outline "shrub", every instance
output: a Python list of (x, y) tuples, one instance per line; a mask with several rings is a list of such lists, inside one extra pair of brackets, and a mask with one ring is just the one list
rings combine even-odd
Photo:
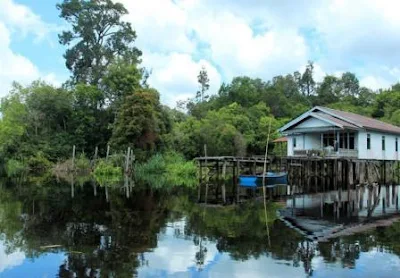
[(28, 157), (27, 163), (29, 168), (33, 170), (42, 170), (50, 168), (52, 164), (51, 163), (45, 156), (43, 152), (40, 151), (35, 154), (35, 156)]
[(5, 170), (8, 177), (12, 177), (19, 176), (27, 172), (28, 172), (29, 169), (25, 163), (21, 161), (13, 159), (11, 159), (7, 161), (5, 166)]
[(90, 169), (90, 160), (86, 157), (84, 153), (81, 153), (76, 160), (75, 165), (75, 169), (78, 171), (86, 171)]
[(186, 187), (194, 187), (197, 183), (197, 166), (191, 161), (185, 161), (184, 157), (180, 154), (175, 152), (170, 152), (163, 154), (157, 154), (151, 157), (147, 162), (136, 165), (135, 170), (135, 175), (136, 179), (149, 185), (155, 188), (159, 188)]

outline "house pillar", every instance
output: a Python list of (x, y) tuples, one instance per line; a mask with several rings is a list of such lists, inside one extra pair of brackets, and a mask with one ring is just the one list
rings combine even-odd
[(339, 154), (340, 142), (340, 131), (337, 131), (336, 134), (337, 139), (336, 137), (337, 151), (336, 149), (337, 153), (338, 154)]
[(321, 143), (320, 141), (321, 146), (321, 150), (323, 150), (324, 146), (323, 145), (323, 132), (322, 134), (321, 132), (320, 137)]

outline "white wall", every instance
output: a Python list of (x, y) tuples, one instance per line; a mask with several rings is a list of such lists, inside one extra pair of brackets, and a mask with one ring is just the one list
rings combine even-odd
[[(305, 142), (304, 141), (304, 135), (290, 135), (286, 137), (288, 138), (287, 148), (287, 152), (288, 156), (293, 156), (294, 152), (294, 150), (303, 150)], [(296, 147), (293, 147), (293, 139), (296, 138)]]
[(293, 156), (293, 136), (287, 136), (288, 139), (287, 144), (287, 155), (289, 156)]
[[(368, 131), (360, 131), (358, 135), (358, 141), (359, 159), (367, 159), (390, 160), (399, 160), (399, 153), (395, 151), (395, 141), (397, 136), (399, 141), (398, 143), (400, 148), (400, 136)], [(370, 134), (371, 142), (371, 149), (367, 151), (367, 134)], [(382, 151), (382, 136), (385, 136), (385, 151)]]
[[(293, 156), (294, 152), (294, 150), (301, 150), (320, 149), (321, 147), (321, 138), (319, 133), (311, 133), (309, 134), (291, 135), (287, 136), (288, 140), (287, 148), (287, 152), (288, 156)], [(293, 144), (293, 138), (296, 138), (296, 146), (294, 149)]]
[(308, 133), (310, 134), (305, 134), (305, 148), (303, 148), (307, 150), (316, 149), (322, 149), (321, 142), (321, 134), (319, 133)]
[(295, 128), (305, 128), (320, 127), (324, 127), (333, 126), (333, 125), (326, 122), (318, 119), (316, 118), (311, 117), (296, 126)]

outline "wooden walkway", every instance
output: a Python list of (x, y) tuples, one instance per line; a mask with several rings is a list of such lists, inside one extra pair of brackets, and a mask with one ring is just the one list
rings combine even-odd
[[(371, 185), (375, 183), (384, 185), (395, 184), (400, 184), (400, 163), (396, 161), (364, 160), (348, 158), (328, 157), (274, 157), (270, 156), (267, 161), (267, 171), (284, 171), (288, 172), (289, 185), (302, 188), (308, 192), (320, 192), (328, 190), (347, 189), (360, 185)], [(264, 160), (263, 156), (242, 157), (226, 156), (221, 156), (209, 157), (205, 156), (196, 158), (199, 169), (199, 175), (198, 202), (210, 203), (236, 203), (240, 202), (240, 197), (254, 194), (254, 190), (241, 188), (238, 181), (240, 175), (251, 175), (262, 174), (263, 170)]]

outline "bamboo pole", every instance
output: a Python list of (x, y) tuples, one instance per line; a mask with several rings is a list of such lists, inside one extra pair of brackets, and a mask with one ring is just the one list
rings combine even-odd
[(125, 173), (127, 174), (129, 171), (130, 158), (131, 152), (131, 147), (128, 147), (126, 158), (125, 167)]
[(73, 145), (72, 158), (72, 171), (75, 171), (75, 161), (76, 147), (77, 146)]
[(203, 173), (202, 169), (203, 165), (202, 166), (202, 161), (200, 161), (202, 160), (198, 161), (199, 167), (199, 179), (198, 196), (198, 202), (200, 202), (201, 198), (201, 189), (203, 181)]
[(106, 156), (106, 160), (108, 160), (110, 152), (110, 145), (107, 145), (107, 151)]
[(222, 180), (223, 178), (221, 190), (222, 196), (222, 200), (225, 205), (226, 203), (226, 188), (225, 183), (226, 179), (225, 175), (226, 177), (226, 170), (227, 164), (226, 166), (227, 162), (225, 160), (223, 164), (222, 175)]
[[(205, 198), (205, 204), (207, 204), (208, 194), (209, 185), (208, 182), (208, 177), (206, 179), (206, 183)], [(204, 147), (205, 163), (206, 168), (208, 169), (207, 160), (207, 146), (205, 143)], [(208, 175), (208, 173), (206, 174)]]
[(240, 186), (239, 182), (240, 170), (240, 162), (238, 159), (236, 162), (236, 170), (237, 168), (236, 173), (236, 202), (239, 203), (240, 195), (239, 196), (240, 192), (240, 188), (239, 186)]
[(263, 174), (262, 184), (263, 188), (263, 197), (264, 209), (266, 225), (267, 230), (268, 242), (269, 246), (271, 245), (270, 238), (268, 222), (268, 217), (266, 203), (266, 192), (265, 183), (267, 167), (268, 148), (269, 140), (271, 125), (271, 121), (270, 119), (269, 125), (266, 148), (265, 155), (264, 163)]

